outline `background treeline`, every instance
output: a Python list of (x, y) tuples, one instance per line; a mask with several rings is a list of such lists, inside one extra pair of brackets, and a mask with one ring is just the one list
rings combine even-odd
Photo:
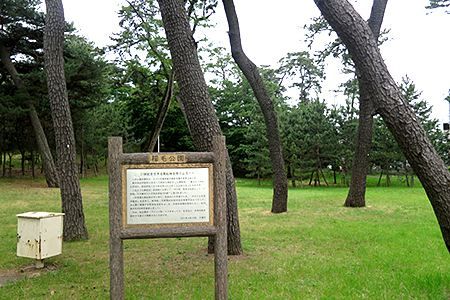
[[(75, 131), (80, 174), (96, 174), (104, 169), (108, 136), (119, 135), (124, 138), (125, 151), (145, 151), (169, 88), (172, 94), (160, 136), (160, 151), (185, 151), (194, 150), (177, 92), (177, 86), (170, 83), (171, 63), (159, 15), (153, 1), (134, 0), (120, 10), (122, 30), (113, 36), (114, 44), (102, 50), (77, 34), (71, 24), (67, 26), (64, 55), (67, 85)], [(277, 110), (287, 172), (292, 185), (349, 184), (358, 118), (358, 88), (347, 54), (333, 41), (332, 48), (325, 46), (319, 51), (311, 47), (303, 51), (288, 54), (280, 60), (277, 68), (263, 67), (262, 74)], [(0, 42), (8, 48), (27, 93), (18, 89), (4, 66), (0, 64), (0, 132), (1, 176), (8, 176), (30, 173), (34, 176), (41, 172), (41, 161), (28, 114), (29, 107), (26, 103), (32, 102), (39, 116), (51, 149), (55, 149), (54, 138), (43, 67), (42, 40), (43, 16), (38, 9), (39, 1), (15, 1), (15, 6), (5, 0), (0, 14), (5, 23), (0, 35)], [(239, 177), (270, 178), (271, 170), (264, 121), (250, 86), (225, 49), (209, 44), (199, 37), (198, 45), (211, 96), (223, 131), (226, 137), (235, 175)], [(374, 123), (374, 138), (370, 157), (372, 173), (389, 176), (394, 174), (404, 176), (405, 184), (412, 185), (412, 171), (394, 139), (380, 118), (376, 116)], [(438, 121), (431, 116), (431, 108), (410, 78), (405, 77), (401, 83), (404, 95), (417, 114), (436, 148), (448, 165), (448, 138)], [(324, 66), (330, 54), (342, 58), (344, 71), (350, 74), (348, 81), (336, 87), (342, 95), (342, 105), (332, 105), (335, 99), (322, 99), (320, 92), (325, 75)], [(207, 2), (195, 2), (192, 12), (203, 11), (205, 15), (191, 14), (193, 30), (200, 28), (204, 31), (209, 27)], [(308, 27), (310, 46), (323, 27), (323, 20), (317, 19)]]

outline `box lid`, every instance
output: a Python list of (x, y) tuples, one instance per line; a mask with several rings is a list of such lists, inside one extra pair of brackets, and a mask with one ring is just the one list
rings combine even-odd
[(26, 218), (39, 219), (52, 217), (59, 216), (63, 216), (64, 214), (64, 213), (46, 212), (24, 212), (26, 213), (17, 214), (16, 216), (19, 218)]

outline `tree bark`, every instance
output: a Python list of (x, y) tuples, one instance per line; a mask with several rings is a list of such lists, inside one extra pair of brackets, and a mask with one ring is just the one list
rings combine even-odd
[(433, 147), (413, 110), (409, 105), (396, 83), (389, 73), (380, 53), (376, 42), (368, 25), (354, 9), (347, 0), (314, 0), (325, 18), (333, 28), (346, 46), (355, 64), (359, 81), (367, 86), (372, 98), (375, 110), (382, 116), (388, 128), (392, 133), (408, 161), (421, 181), (437, 218), (447, 248), (450, 253), (450, 174), (446, 166)]
[(372, 102), (365, 86), (360, 85), (360, 94), (359, 117), (354, 158), (353, 157), (351, 178), (349, 190), (344, 206), (349, 207), (365, 207), (365, 199), (366, 183), (369, 166), (369, 156), (373, 133), (373, 107)]
[(60, 183), (62, 206), (62, 210), (65, 214), (64, 221), (64, 241), (87, 239), (88, 235), (85, 224), (82, 201), (82, 198), (76, 163), (76, 153), (74, 133), (69, 105), (64, 72), (63, 47), (64, 39), (64, 30), (65, 24), (63, 6), (61, 0), (46, 0), (46, 7), (47, 11), (44, 34), (44, 58), (49, 96), (49, 100), (55, 133), (57, 164), (60, 177)]
[[(42, 158), (44, 173), (48, 187), (59, 187), (59, 177), (47, 139), (41, 123), (34, 105), (31, 101), (27, 101), (28, 112), (34, 132), (39, 152)], [(0, 58), (5, 68), (11, 76), (15, 86), (21, 92), (25, 93), (29, 97), (24, 85), (14, 65), (11, 60), (9, 51), (4, 45), (0, 43)]]
[(266, 89), (257, 67), (246, 55), (242, 48), (241, 41), (239, 24), (233, 0), (222, 0), (229, 25), (229, 37), (231, 48), (232, 56), (243, 73), (249, 82), (251, 87), (258, 102), (264, 117), (266, 128), (266, 133), (268, 141), (269, 151), (273, 173), (273, 198), (271, 211), (275, 213), (287, 212), (288, 185), (288, 181), (285, 169), (282, 151), (282, 145), (278, 126), (278, 122), (274, 106)]
[[(222, 134), (217, 117), (212, 104), (202, 70), (199, 62), (196, 44), (194, 40), (185, 9), (182, 1), (174, 0), (158, 0), (170, 51), (172, 58), (176, 79), (179, 85), (180, 93), (180, 97), (194, 144), (198, 151), (213, 151), (212, 145), (213, 137)], [(227, 153), (227, 170), (226, 174), (227, 190), (228, 254), (233, 255), (238, 255), (242, 253), (237, 205), (237, 198), (233, 173), (230, 160)]]
[[(369, 155), (371, 147), (373, 132), (373, 106), (371, 96), (366, 86), (359, 82), (359, 91), (360, 95), (359, 108), (359, 117), (356, 141), (356, 145), (352, 168), (352, 173), (349, 191), (344, 206), (349, 207), (365, 207), (365, 196), (367, 175), (369, 170), (369, 166), (370, 162)], [(387, 3), (388, 0), (374, 0), (368, 24), (373, 34), (374, 39), (377, 41), (379, 36), (382, 23)]]

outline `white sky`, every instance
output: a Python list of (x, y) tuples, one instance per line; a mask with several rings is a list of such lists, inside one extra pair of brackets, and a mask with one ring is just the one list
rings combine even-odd
[[(450, 88), (450, 39), (447, 31), (450, 27), (450, 14), (446, 14), (442, 11), (426, 11), (427, 0), (389, 0), (382, 28), (391, 28), (390, 40), (382, 46), (383, 57), (394, 79), (399, 83), (403, 76), (407, 75), (415, 82), (418, 89), (423, 91), (422, 97), (434, 107), (433, 114), (442, 121), (448, 122), (449, 112), (448, 103), (444, 100)], [(279, 59), (289, 52), (305, 50), (303, 25), (309, 23), (312, 17), (320, 15), (313, 0), (304, 1), (292, 0), (234, 0), (240, 23), (242, 43), (247, 55), (258, 65), (275, 65)], [(67, 20), (73, 22), (80, 33), (99, 46), (109, 45), (109, 36), (119, 30), (117, 12), (124, 0), (63, 0)], [(222, 6), (219, 6), (213, 20), (217, 23), (208, 34), (217, 45), (228, 47), (227, 25)], [(327, 80), (323, 88), (328, 103), (333, 104), (337, 102), (330, 90), (336, 89), (340, 79), (338, 65), (330, 65), (327, 69)], [(361, 15), (367, 19), (370, 13), (372, 0), (352, 0)]]

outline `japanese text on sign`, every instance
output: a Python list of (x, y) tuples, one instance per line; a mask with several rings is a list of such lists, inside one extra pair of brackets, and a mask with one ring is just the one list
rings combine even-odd
[(126, 223), (130, 225), (153, 224), (196, 223), (206, 223), (210, 222), (210, 205), (209, 172), (209, 168), (172, 168), (150, 169), (130, 169), (126, 169), (126, 196), (127, 200), (126, 207)]

